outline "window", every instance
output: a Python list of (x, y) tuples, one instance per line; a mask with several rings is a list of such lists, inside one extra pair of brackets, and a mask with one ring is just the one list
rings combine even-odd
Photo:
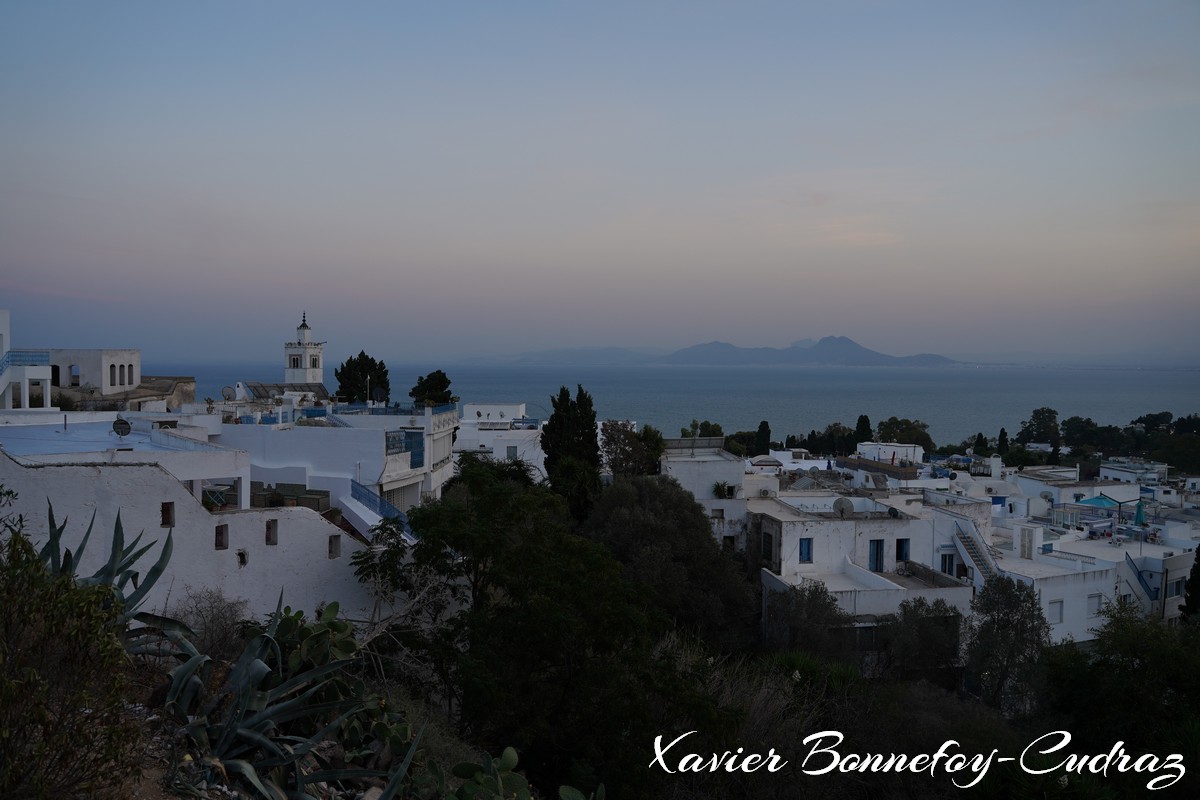
[(319, 369), (320, 365), (319, 356), (312, 356), (310, 359), (310, 369)]
[(908, 561), (910, 553), (910, 541), (908, 538), (896, 539), (896, 560), (898, 564), (901, 562)]
[(954, 575), (955, 559), (954, 554), (943, 554), (941, 557), (941, 571), (945, 574)]
[(710, 511), (710, 518), (715, 519), (724, 520), (724, 509), (720, 508), (715, 508)]
[(173, 527), (175, 523), (174, 502), (162, 502), (160, 511), (162, 527)]
[(126, 368), (124, 364), (119, 366), (119, 385), (126, 385)]
[(300, 356), (291, 356), (289, 363), (291, 369), (301, 369), (301, 360)]
[(215, 532), (215, 549), (220, 550), (228, 549), (229, 542), (228, 535), (228, 524), (216, 525)]
[(798, 560), (802, 563), (812, 563), (812, 538), (802, 538), (798, 540), (799, 545), (798, 552)]
[(328, 559), (334, 559), (339, 558), (341, 554), (341, 534), (334, 534), (329, 536), (328, 543)]
[(508, 445), (506, 449), (507, 455), (507, 459), (515, 461), (518, 457), (518, 447), (515, 445)]
[(1175, 597), (1183, 595), (1186, 578), (1180, 578), (1167, 583), (1167, 588), (1166, 597), (1169, 598)]
[(265, 544), (268, 546), (276, 546), (278, 543), (278, 519), (269, 519), (266, 521), (265, 538)]
[(127, 373), (129, 385), (136, 385), (136, 382), (134, 378), (134, 368), (133, 364), (129, 364)]
[(1092, 594), (1088, 596), (1088, 611), (1089, 617), (1097, 617), (1100, 613), (1102, 605), (1102, 594)]
[(1050, 624), (1060, 624), (1063, 619), (1063, 600), (1055, 600), (1048, 603), (1046, 618)]
[(80, 387), (80, 369), (79, 365), (73, 364), (69, 366), (70, 376), (70, 385), (73, 387)]
[(110, 364), (110, 368), (109, 383), (111, 387), (117, 385), (117, 380), (116, 365)]

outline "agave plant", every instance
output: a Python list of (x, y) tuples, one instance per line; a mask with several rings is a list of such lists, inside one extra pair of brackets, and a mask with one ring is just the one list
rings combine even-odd
[[(334, 660), (291, 676), (276, 684), (279, 672), (268, 663), (284, 664), (277, 637), (281, 621), (290, 618), (282, 611), (282, 599), (264, 631), (251, 639), (219, 689), (206, 695), (206, 688), (213, 678), (214, 662), (206, 655), (196, 652), (184, 638), (177, 639), (186, 660), (172, 671), (166, 708), (184, 728), (199, 755), (200, 764), (223, 776), (238, 775), (266, 799), (315, 798), (304, 787), (319, 783), (367, 777), (389, 778), (390, 798), (403, 783), (422, 734), (416, 734), (401, 765), (392, 773), (363, 769), (328, 769), (306, 772), (302, 762), (324, 738), (336, 732), (346, 720), (365, 709), (370, 702), (357, 697), (321, 700), (333, 679), (350, 661)], [(309, 736), (284, 733), (301, 720), (308, 721)]]
[(77, 570), (95, 525), (94, 512), (82, 539), (74, 552), (61, 543), (69, 520), (65, 518), (61, 524), (56, 523), (52, 503), (48, 503), (49, 536), (38, 555), (52, 574), (71, 575), (79, 586), (107, 586), (112, 590), (120, 605), (116, 620), (122, 642), (131, 654), (167, 654), (162, 641), (167, 632), (188, 637), (193, 633), (178, 620), (140, 610), (141, 605), (162, 575), (172, 555), (173, 543), (172, 539), (173, 529), (168, 533), (157, 560), (142, 578), (135, 566), (140, 559), (156, 545), (155, 541), (140, 547), (144, 531), (127, 546), (119, 510), (115, 519), (109, 556), (103, 566), (90, 576), (79, 576)]

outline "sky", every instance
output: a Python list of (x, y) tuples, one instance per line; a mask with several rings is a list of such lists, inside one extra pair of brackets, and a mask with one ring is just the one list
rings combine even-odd
[(397, 362), (572, 347), (641, 346), (671, 349), (714, 340), (761, 347), (838, 334), (885, 353), (1152, 353), (1193, 357), (1200, 321), (1200, 2), (919, 2), (400, 2), (6, 2), (0, 5), (0, 308), (11, 308), (16, 347), (138, 347), (148, 362), (275, 360), (304, 312), (331, 358), (361, 350)]

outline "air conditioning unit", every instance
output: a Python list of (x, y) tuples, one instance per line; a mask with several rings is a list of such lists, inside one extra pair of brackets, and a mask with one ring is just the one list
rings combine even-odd
[(770, 497), (771, 493), (769, 489), (764, 488), (759, 491), (759, 496), (765, 498)]

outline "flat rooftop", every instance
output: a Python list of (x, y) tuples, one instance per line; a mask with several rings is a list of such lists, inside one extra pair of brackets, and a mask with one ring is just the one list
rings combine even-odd
[(142, 452), (175, 452), (175, 450), (152, 442), (150, 431), (132, 431), (128, 436), (120, 437), (113, 431), (111, 422), (86, 422), (50, 425), (0, 425), (0, 447), (10, 455), (21, 457), (35, 457), (39, 455), (58, 455), (76, 453), (93, 453), (121, 449), (129, 449)]

